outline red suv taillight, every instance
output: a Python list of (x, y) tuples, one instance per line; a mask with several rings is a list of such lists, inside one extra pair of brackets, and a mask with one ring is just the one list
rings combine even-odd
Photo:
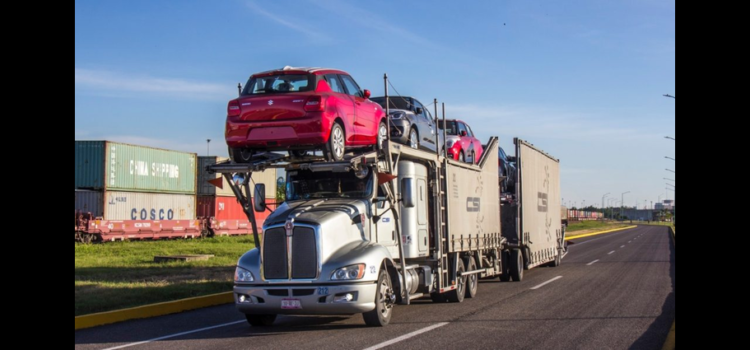
[(305, 102), (304, 110), (310, 112), (324, 111), (325, 107), (326, 99), (319, 95), (314, 95), (307, 99), (306, 104)]
[(236, 117), (240, 116), (241, 112), (240, 108), (239, 101), (235, 100), (231, 100), (228, 105), (227, 112), (228, 117)]

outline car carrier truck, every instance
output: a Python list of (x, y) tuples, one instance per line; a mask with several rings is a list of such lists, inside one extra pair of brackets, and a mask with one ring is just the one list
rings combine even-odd
[(542, 265), (558, 265), (565, 253), (564, 232), (560, 224), (559, 161), (521, 140), (515, 140), (518, 169), (515, 201), (501, 206), (497, 163), (498, 139), (493, 137), (488, 143), (487, 150), (476, 165), (458, 162), (439, 155), (386, 141), (379, 150), (333, 162), (313, 158), (299, 159), (272, 153), (256, 154), (248, 164), (225, 163), (209, 166), (209, 170), (226, 176), (255, 229), (254, 211), (264, 211), (264, 184), (253, 184), (251, 173), (274, 167), (286, 169), (286, 201), (265, 219), (262, 237), (254, 230), (256, 246), (238, 260), (233, 289), (236, 306), (252, 326), (270, 326), (278, 315), (362, 315), (367, 326), (384, 326), (389, 323), (396, 305), (407, 305), (419, 298), (429, 298), (438, 303), (452, 302), (459, 303), (478, 294), (478, 279), (491, 278), (520, 281), (524, 270)]

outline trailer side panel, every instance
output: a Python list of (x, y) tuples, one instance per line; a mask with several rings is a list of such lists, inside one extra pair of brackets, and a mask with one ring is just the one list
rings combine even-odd
[(558, 160), (537, 149), (533, 145), (518, 139), (516, 143), (520, 172), (519, 170), (521, 196), (520, 197), (520, 232), (523, 238), (523, 244), (526, 248), (528, 267), (537, 266), (554, 260), (558, 252), (558, 244), (562, 235), (561, 218), (560, 169)]

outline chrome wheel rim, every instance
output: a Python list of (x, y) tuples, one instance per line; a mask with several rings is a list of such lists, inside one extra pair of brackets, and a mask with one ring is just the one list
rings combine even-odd
[[(465, 289), (465, 285), (466, 277), (459, 277), (458, 281), (457, 282), (457, 290), (459, 295), (461, 295), (464, 293)], [(464, 272), (463, 269), (461, 269), (458, 274), (460, 274)]]
[(390, 288), (385, 280), (380, 284), (378, 299), (379, 297), (379, 304), (377, 307), (381, 310), (379, 310), (383, 318), (387, 318), (391, 310), (392, 306), (389, 296), (390, 292)]
[(415, 149), (419, 148), (418, 147), (418, 139), (417, 132), (414, 130), (413, 129), (410, 133), (410, 146)]
[(338, 128), (334, 128), (333, 135), (332, 134), (333, 142), (333, 151), (337, 159), (342, 159), (344, 152), (344, 146), (345, 142), (344, 139), (343, 132), (340, 127), (336, 127)]

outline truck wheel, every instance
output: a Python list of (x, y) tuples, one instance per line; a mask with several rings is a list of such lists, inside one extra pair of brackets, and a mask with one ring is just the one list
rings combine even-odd
[[(466, 275), (461, 277), (457, 277), (456, 285), (456, 289), (446, 293), (447, 300), (450, 302), (460, 303), (463, 302), (465, 295), (466, 279)], [(463, 260), (459, 258), (458, 263), (458, 267), (456, 273), (457, 276), (460, 276), (465, 270)]]
[(331, 132), (328, 143), (328, 147), (330, 152), (330, 160), (335, 161), (342, 161), (344, 158), (346, 143), (345, 133), (341, 125), (337, 123), (333, 123), (331, 128)]
[(246, 314), (247, 321), (251, 326), (256, 327), (268, 327), (272, 326), (276, 319), (278, 315), (254, 315)]
[(393, 289), (390, 277), (389, 276), (385, 269), (381, 269), (378, 280), (378, 284), (375, 296), (375, 309), (371, 311), (363, 313), (364, 320), (367, 326), (374, 327), (382, 327), (388, 325), (392, 316), (393, 302)]
[[(466, 277), (466, 291), (465, 298), (473, 298), (476, 296), (478, 288), (478, 274), (473, 274)], [(477, 269), (475, 261), (473, 257), (469, 257), (467, 265), (467, 271), (472, 271)]]
[(522, 252), (518, 249), (514, 249), (511, 251), (510, 267), (510, 276), (514, 282), (518, 282), (522, 281), (523, 277), (524, 265), (524, 261)]
[(511, 280), (510, 269), (510, 263), (511, 255), (509, 251), (503, 251), (502, 254), (502, 259), (501, 263), (502, 273), (499, 279), (503, 282), (507, 282)]

